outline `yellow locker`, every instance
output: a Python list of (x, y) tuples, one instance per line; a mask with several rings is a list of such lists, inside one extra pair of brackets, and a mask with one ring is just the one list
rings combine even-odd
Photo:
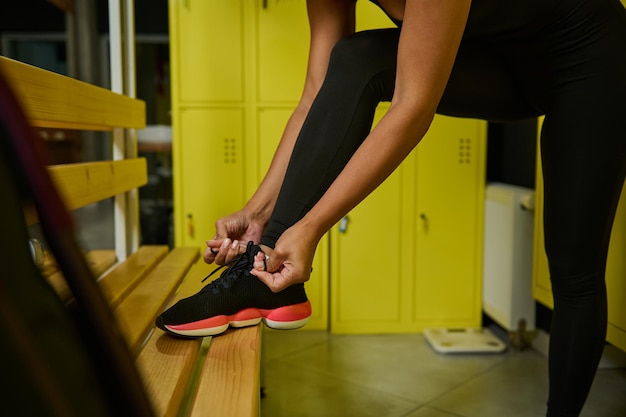
[(245, 0), (234, 1), (204, 0), (170, 0), (170, 39), (172, 52), (173, 80), (177, 94), (176, 99), (182, 102), (234, 101), (239, 102), (243, 100), (243, 77), (244, 73), (243, 58), (244, 54), (243, 21), (243, 9)]
[[(618, 207), (615, 221), (613, 225), (607, 263), (606, 275), (608, 306), (608, 318), (607, 341), (611, 343), (622, 350), (626, 351), (626, 279), (626, 259), (623, 255), (626, 244), (626, 189), (623, 189)], [(537, 175), (536, 180), (535, 227), (533, 293), (534, 298), (549, 308), (553, 308), (553, 303), (547, 257), (545, 253), (543, 222), (543, 182), (541, 172), (540, 147), (538, 147)]]
[[(286, 122), (300, 95), (303, 86), (309, 37), (304, 1), (231, 1), (170, 0), (170, 23), (173, 88), (175, 219), (176, 245), (204, 245), (204, 241), (213, 236), (215, 220), (240, 208), (264, 175)], [(425, 244), (445, 237), (453, 240), (472, 231), (465, 223), (480, 210), (481, 196), (470, 194), (475, 184), (467, 184), (477, 173), (462, 178), (460, 183), (468, 187), (459, 191), (464, 203), (448, 215), (460, 216), (448, 221), (440, 234), (438, 223), (446, 219), (440, 214), (441, 206), (417, 206), (416, 195), (424, 202), (442, 193), (441, 188), (425, 186), (422, 192), (416, 185), (421, 177), (436, 178), (435, 183), (448, 185), (467, 172), (466, 167), (456, 166), (440, 178), (436, 158), (443, 157), (435, 147), (431, 157), (423, 151), (412, 154), (385, 184), (350, 214), (346, 233), (332, 232), (332, 256), (328, 237), (321, 240), (315, 260), (313, 276), (306, 286), (314, 309), (314, 317), (306, 329), (326, 329), (331, 319), (334, 332), (395, 332), (414, 331), (433, 323), (430, 294), (441, 295), (446, 288), (436, 283), (417, 285), (419, 275), (438, 270), (439, 262), (459, 262), (457, 271), (472, 265), (470, 249), (463, 250), (449, 242), (421, 255), (420, 248)], [(445, 323), (461, 322), (474, 313), (476, 301), (461, 300), (445, 293), (442, 302), (435, 303), (437, 323), (442, 322), (446, 305), (451, 308)], [(388, 18), (370, 3), (359, 1), (357, 5), (357, 29), (392, 26)], [(433, 226), (433, 234), (419, 239), (416, 207), (426, 213)], [(474, 296), (477, 292), (471, 277), (457, 280), (449, 279), (445, 282)], [(445, 144), (446, 153), (460, 152), (459, 143)], [(474, 153), (480, 154), (482, 143), (471, 144)], [(333, 272), (332, 289), (328, 287), (330, 268)], [(418, 171), (418, 157), (427, 160)], [(424, 301), (423, 307), (416, 306), (416, 299)], [(329, 307), (329, 291), (334, 302)], [(452, 275), (455, 268), (445, 266)], [(481, 213), (470, 221), (483, 218)]]
[(177, 222), (176, 233), (176, 244), (183, 246), (197, 246), (204, 250), (206, 240), (212, 238), (215, 231), (214, 224), (216, 220), (241, 208), (244, 203), (244, 185), (242, 181), (244, 167), (242, 145), (242, 125), (243, 109), (224, 109), (188, 108), (180, 110), (178, 131), (179, 139), (176, 144), (175, 162), (176, 166), (175, 184), (177, 188), (175, 213)]
[(214, 221), (240, 207), (244, 200), (243, 187), (246, 164), (244, 146), (244, 55), (244, 1), (184, 0), (169, 0), (170, 42), (172, 77), (173, 158), (174, 176), (174, 214), (175, 244), (199, 246), (204, 251), (206, 240), (211, 238), (215, 232)]
[(256, 42), (258, 46), (258, 64), (256, 74), (258, 78), (258, 99), (261, 103), (289, 101), (295, 105), (301, 95), (305, 78), (309, 45), (309, 31), (305, 0), (292, 1), (266, 0), (257, 4), (258, 10), (258, 25), (256, 35)]
[[(538, 301), (548, 307), (553, 308), (553, 304), (547, 257), (543, 241), (544, 232), (543, 227), (543, 182), (541, 174), (542, 168), (539, 142), (538, 140), (536, 171), (537, 169), (535, 189), (535, 212), (533, 262), (533, 297)], [(538, 131), (540, 133), (544, 117), (540, 117), (538, 125)]]
[[(376, 333), (405, 332), (409, 330), (410, 322), (410, 300), (405, 296), (410, 293), (411, 277), (406, 271), (407, 258), (403, 256), (403, 248), (406, 242), (412, 242), (412, 236), (405, 231), (404, 207), (412, 201), (410, 194), (406, 194), (404, 185), (407, 174), (407, 163), (400, 167), (378, 188), (354, 209), (332, 230), (331, 245), (331, 331), (338, 333)], [(374, 125), (384, 114), (389, 104), (381, 104), (377, 110)]]
[(359, 31), (371, 29), (396, 27), (393, 23), (381, 10), (378, 6), (369, 1), (357, 1), (356, 14), (356, 31)]
[(437, 115), (429, 131), (417, 148), (417, 172), (415, 221), (416, 227), (414, 318), (419, 328), (436, 326), (455, 327), (480, 327), (481, 311), (482, 229), (485, 177), (485, 152), (486, 122), (477, 120), (446, 117)]
[[(394, 174), (332, 230), (331, 243), (331, 331), (339, 333), (380, 333), (420, 331), (427, 327), (479, 327), (481, 321), (482, 221), (484, 200), (486, 123), (478, 120), (450, 118), (438, 115), (423, 141)], [(377, 121), (382, 115), (383, 105), (377, 114)]]

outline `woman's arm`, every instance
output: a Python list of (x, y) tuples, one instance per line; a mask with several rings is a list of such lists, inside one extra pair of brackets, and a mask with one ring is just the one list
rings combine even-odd
[(307, 71), (305, 84), (302, 96), (287, 124), (268, 171), (256, 192), (246, 205), (248, 211), (254, 213), (267, 221), (274, 207), (287, 167), (297, 137), (307, 115), (311, 105), (317, 94), (325, 77), (331, 51), (338, 40), (354, 32), (355, 0), (308, 0), (307, 7), (311, 37)]
[(216, 236), (207, 242), (207, 248), (203, 255), (205, 262), (223, 264), (245, 250), (247, 241), (253, 240), (258, 242), (274, 208), (297, 137), (312, 104), (324, 80), (331, 52), (338, 40), (354, 32), (355, 0), (309, 0), (307, 6), (311, 37), (307, 72), (302, 96), (287, 124), (270, 166), (264, 178), (254, 194), (241, 210), (216, 221)]
[(295, 282), (301, 282), (308, 279), (315, 248), (322, 235), (388, 177), (422, 138), (429, 127), (448, 80), (464, 30), (470, 7), (471, 0), (407, 0), (398, 51), (398, 64), (395, 93), (389, 110), (359, 148), (341, 173), (314, 207), (298, 222), (281, 236), (267, 264), (270, 273), (257, 270), (253, 272), (276, 292)]
[(395, 93), (387, 113), (357, 151), (339, 176), (319, 202), (302, 220), (313, 228), (320, 237), (334, 224), (375, 189), (402, 161), (417, 144), (429, 128), (451, 72), (469, 13), (471, 0), (407, 0), (398, 51), (398, 64)]

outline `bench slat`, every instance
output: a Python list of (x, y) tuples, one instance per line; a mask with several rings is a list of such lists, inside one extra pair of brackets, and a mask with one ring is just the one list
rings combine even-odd
[[(70, 290), (62, 274), (59, 270), (54, 259), (51, 259), (51, 255), (46, 254), (46, 259), (42, 271), (44, 276), (56, 292), (63, 302), (68, 302), (72, 295)], [(116, 263), (116, 254), (114, 250), (92, 250), (85, 255), (87, 261), (95, 277), (99, 277)]]
[[(178, 415), (181, 405), (188, 395), (188, 391), (193, 370), (199, 355), (203, 339), (180, 339), (169, 336), (157, 329), (152, 335), (138, 356), (136, 364), (149, 396), (152, 400), (157, 417), (174, 417)], [(200, 259), (191, 269), (184, 281), (180, 290), (173, 299), (172, 304), (180, 299), (195, 293), (206, 284), (201, 281), (213, 267), (209, 266)], [(204, 338), (204, 344), (210, 343), (210, 338)]]
[(149, 274), (168, 253), (169, 249), (166, 245), (144, 245), (131, 255), (123, 262), (117, 266), (104, 277), (100, 280), (99, 285), (111, 307), (114, 308), (134, 289), (143, 278)]
[(114, 310), (122, 331), (131, 351), (137, 353), (148, 334), (152, 330), (155, 318), (165, 307), (193, 264), (199, 257), (199, 248), (175, 248), (150, 272)]
[(98, 277), (103, 274), (117, 262), (117, 256), (114, 249), (108, 250), (92, 250), (87, 253), (86, 257), (89, 264), (95, 276)]
[(186, 395), (188, 387), (200, 350), (203, 339), (194, 339), (186, 340), (173, 338), (157, 329), (142, 350), (136, 362), (137, 368), (142, 378), (147, 393), (153, 404), (156, 416), (163, 417), (176, 417)]
[[(125, 160), (113, 161), (105, 161), (57, 165), (47, 167), (69, 211), (74, 210), (134, 189), (147, 183), (147, 170), (145, 158), (130, 158)], [(33, 224), (37, 222), (37, 214), (30, 206), (24, 210), (27, 224)]]
[(212, 338), (210, 348), (200, 378), (199, 385), (191, 417), (201, 417), (210, 415), (236, 417), (257, 417), (259, 413), (260, 389), (260, 374), (261, 324), (239, 329), (232, 329), (217, 337)]
[[(210, 415), (236, 417), (258, 417), (260, 396), (261, 324), (250, 327), (228, 331), (224, 334), (215, 337), (205, 338), (203, 346), (210, 343), (207, 350), (203, 349), (198, 352), (196, 363), (203, 366), (199, 371), (199, 379), (192, 381), (185, 395), (183, 406), (191, 409), (189, 416), (197, 417)], [(208, 275), (215, 265), (207, 265), (201, 259), (195, 266), (176, 297), (174, 301), (194, 294), (207, 284), (201, 282), (202, 278)], [(152, 343), (157, 343), (166, 338), (187, 346), (188, 350), (195, 349), (200, 340), (177, 340), (165, 335), (158, 329), (152, 337)], [(151, 367), (144, 363), (139, 366), (140, 370), (160, 367), (159, 361), (168, 361), (172, 359), (164, 354), (152, 360)], [(151, 394), (157, 404), (162, 403), (161, 397), (169, 398), (171, 390), (165, 392), (161, 391), (163, 382), (159, 381), (159, 390)], [(169, 410), (177, 410), (176, 404), (170, 403)], [(173, 415), (165, 413), (160, 415), (169, 417)], [(195, 350), (192, 351), (187, 359), (195, 354)], [(186, 379), (180, 378), (179, 385)], [(155, 368), (151, 372), (159, 372)], [(164, 410), (162, 405), (159, 411)]]
[(18, 96), (29, 118), (32, 125), (40, 127), (63, 128), (85, 130), (111, 130), (116, 127), (127, 128), (145, 128), (145, 102), (59, 74), (4, 57), (0, 57), (0, 69), (6, 77)]

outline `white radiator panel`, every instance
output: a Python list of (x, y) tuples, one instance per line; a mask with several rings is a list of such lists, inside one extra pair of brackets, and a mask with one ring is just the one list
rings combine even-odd
[(535, 326), (535, 304), (532, 294), (532, 260), (534, 211), (533, 212), (534, 190), (502, 183), (493, 183), (488, 185), (486, 190), (483, 277), (483, 308), (486, 314), (507, 330), (514, 331), (518, 329), (520, 320), (525, 320), (527, 330), (533, 330)]

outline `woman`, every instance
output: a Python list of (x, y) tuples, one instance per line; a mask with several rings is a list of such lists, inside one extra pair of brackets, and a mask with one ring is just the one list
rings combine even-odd
[[(307, 4), (311, 31), (310, 53), (304, 95), (288, 123), (270, 168), (257, 191), (242, 210), (217, 221), (215, 238), (207, 242), (206, 261), (225, 264), (244, 252), (235, 265), (240, 272), (230, 272), (196, 296), (181, 302), (159, 319), (162, 329), (181, 335), (170, 325), (198, 323), (217, 312), (188, 313), (200, 304), (214, 304), (206, 293), (232, 292), (232, 276), (258, 277), (270, 290), (258, 287), (253, 291), (284, 295), (288, 300), (257, 307), (275, 311), (288, 304), (305, 308), (306, 297), (300, 285), (309, 278), (315, 248), (322, 235), (380, 184), (421, 140), (436, 113), (498, 121), (520, 119), (545, 115), (541, 143), (545, 196), (544, 229), (554, 297), (554, 310), (550, 352), (550, 389), (547, 417), (578, 416), (591, 386), (603, 348), (607, 318), (604, 272), (610, 232), (626, 169), (626, 12), (618, 0), (408, 0), (379, 0), (379, 5), (400, 27), (354, 34), (355, 0), (309, 0)], [(378, 102), (391, 100), (390, 110), (370, 133), (374, 110)], [(249, 321), (232, 319), (230, 324), (245, 325)], [(294, 328), (307, 313), (297, 317), (294, 312)], [(245, 244), (249, 241), (260, 242), (260, 246)]]

